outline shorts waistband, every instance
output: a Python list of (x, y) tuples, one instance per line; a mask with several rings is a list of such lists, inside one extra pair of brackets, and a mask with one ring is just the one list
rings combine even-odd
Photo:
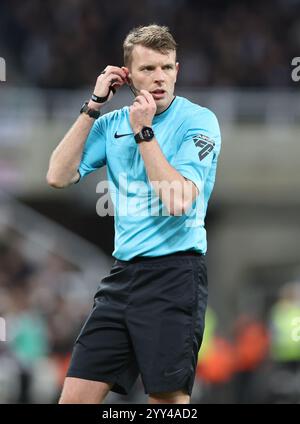
[(126, 261), (115, 258), (115, 260), (122, 263), (126, 263), (131, 264), (129, 263), (145, 262), (149, 262), (165, 258), (182, 257), (199, 257), (203, 256), (203, 253), (194, 251), (178, 251), (180, 252), (175, 252), (170, 254), (152, 257), (146, 256), (135, 256), (135, 257), (131, 259)]

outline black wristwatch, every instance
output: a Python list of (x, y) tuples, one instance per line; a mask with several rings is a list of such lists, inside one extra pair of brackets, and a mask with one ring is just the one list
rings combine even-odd
[(154, 137), (154, 133), (151, 127), (145, 127), (147, 126), (143, 127), (141, 131), (138, 133), (134, 135), (135, 140), (137, 143), (141, 141), (151, 141)]
[(80, 110), (80, 114), (83, 113), (84, 113), (91, 117), (92, 118), (96, 119), (99, 118), (101, 112), (94, 109), (88, 107), (88, 101), (86, 101), (83, 105)]

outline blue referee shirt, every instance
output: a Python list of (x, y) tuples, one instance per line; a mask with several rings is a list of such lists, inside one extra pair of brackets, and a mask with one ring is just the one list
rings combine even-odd
[(168, 108), (163, 112), (154, 116), (152, 127), (163, 154), (171, 165), (184, 177), (194, 182), (200, 193), (189, 210), (181, 216), (171, 216), (155, 193), (148, 178), (143, 160), (133, 136), (129, 120), (129, 106), (106, 114), (95, 121), (87, 139), (78, 171), (82, 177), (107, 164), (107, 173), (111, 198), (114, 206), (115, 242), (113, 256), (121, 260), (129, 260), (136, 256), (161, 256), (179, 251), (194, 250), (205, 254), (207, 249), (206, 231), (204, 224), (208, 201), (214, 185), (217, 163), (221, 145), (220, 131), (217, 119), (213, 112), (208, 109), (195, 104), (185, 98), (176, 96)]

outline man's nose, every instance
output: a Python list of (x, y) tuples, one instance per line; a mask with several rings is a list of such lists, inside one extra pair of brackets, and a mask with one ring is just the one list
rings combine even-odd
[(156, 68), (155, 71), (154, 76), (154, 80), (156, 81), (160, 81), (160, 82), (165, 80), (165, 76), (163, 70), (160, 68)]

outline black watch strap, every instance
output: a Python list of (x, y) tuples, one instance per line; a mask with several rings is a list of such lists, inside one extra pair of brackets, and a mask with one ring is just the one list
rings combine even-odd
[(80, 113), (84, 113), (91, 117), (92, 118), (96, 119), (99, 118), (101, 112), (94, 109), (88, 107), (88, 101), (86, 101), (83, 105), (80, 111)]
[(114, 95), (116, 91), (116, 89), (112, 86), (110, 86), (107, 96), (101, 97), (98, 96), (93, 93), (91, 97), (91, 100), (98, 103), (103, 103), (107, 100), (109, 96), (111, 91), (112, 91)]
[(144, 141), (142, 135), (140, 131), (139, 133), (138, 133), (134, 135), (134, 140), (135, 138), (136, 143), (138, 143), (142, 141)]

